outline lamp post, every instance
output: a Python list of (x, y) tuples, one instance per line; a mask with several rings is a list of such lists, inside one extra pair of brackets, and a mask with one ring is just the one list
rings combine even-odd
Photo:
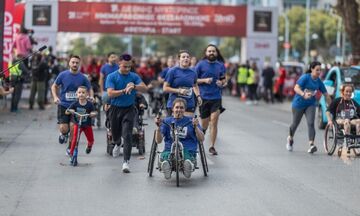
[(310, 0), (306, 0), (306, 27), (305, 44), (305, 64), (308, 65), (309, 61), (309, 51), (310, 35)]
[(288, 61), (289, 59), (289, 48), (290, 50), (289, 43), (289, 20), (286, 13), (284, 14), (285, 26), (285, 44), (286, 44), (285, 48), (284, 61)]

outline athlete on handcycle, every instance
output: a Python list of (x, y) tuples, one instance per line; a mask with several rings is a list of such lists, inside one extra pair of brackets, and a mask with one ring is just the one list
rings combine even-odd
[(157, 127), (155, 134), (155, 143), (160, 144), (164, 138), (165, 145), (163, 151), (160, 155), (160, 169), (164, 174), (165, 179), (170, 179), (172, 171), (175, 170), (174, 163), (174, 156), (175, 152), (174, 147), (175, 142), (174, 142), (172, 134), (172, 124), (175, 130), (181, 128), (177, 132), (179, 136), (180, 149), (181, 151), (181, 146), (183, 147), (181, 152), (182, 168), (183, 173), (186, 178), (190, 178), (193, 171), (194, 171), (196, 162), (196, 157), (198, 142), (203, 142), (204, 138), (204, 135), (200, 126), (197, 118), (192, 118), (184, 115), (186, 107), (186, 101), (181, 98), (177, 98), (173, 101), (172, 108), (172, 116), (167, 117), (163, 120), (158, 116), (155, 120)]
[[(328, 127), (333, 127), (334, 123), (338, 126), (335, 128), (339, 129), (343, 128), (343, 134), (345, 138), (345, 142), (339, 149), (338, 155), (341, 155), (342, 148), (348, 148), (348, 153), (350, 153), (350, 148), (356, 148), (360, 147), (358, 143), (358, 139), (360, 139), (360, 121), (359, 117), (360, 113), (360, 105), (354, 100), (351, 97), (354, 91), (354, 87), (351, 83), (346, 83), (341, 86), (340, 90), (341, 96), (340, 98), (336, 98), (329, 106), (326, 113), (328, 120)], [(355, 139), (351, 135), (351, 129), (352, 125), (356, 127), (356, 135)]]

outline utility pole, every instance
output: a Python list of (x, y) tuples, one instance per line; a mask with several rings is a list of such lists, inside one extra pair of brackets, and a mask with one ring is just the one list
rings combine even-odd
[(309, 51), (310, 35), (310, 0), (306, 0), (306, 27), (305, 44), (305, 64), (308, 65), (309, 63)]
[(289, 48), (290, 50), (289, 41), (289, 20), (286, 13), (284, 13), (285, 27), (285, 50), (284, 61), (288, 61), (289, 59)]

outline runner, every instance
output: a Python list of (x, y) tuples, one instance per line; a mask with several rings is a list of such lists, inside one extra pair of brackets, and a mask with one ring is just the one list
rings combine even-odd
[[(90, 98), (93, 98), (93, 92), (89, 81), (86, 76), (79, 72), (80, 62), (80, 56), (74, 55), (70, 56), (68, 66), (69, 64), (69, 69), (64, 71), (60, 73), (51, 88), (52, 94), (54, 99), (54, 103), (58, 105), (58, 110), (57, 115), (60, 133), (59, 138), (59, 143), (62, 144), (66, 143), (68, 139), (68, 134), (70, 130), (70, 116), (65, 114), (66, 109), (76, 100), (76, 92), (79, 86), (85, 86), (90, 93)], [(58, 89), (60, 89), (60, 98), (58, 95)], [(72, 133), (70, 133), (70, 141), (71, 137)], [(68, 148), (70, 148), (70, 142)]]
[(185, 111), (185, 115), (190, 115), (191, 117), (194, 113), (196, 108), (195, 97), (196, 97), (199, 106), (202, 102), (199, 94), (199, 90), (197, 82), (197, 76), (195, 72), (190, 69), (190, 55), (188, 51), (184, 50), (180, 50), (178, 54), (179, 61), (179, 65), (171, 68), (168, 72), (166, 76), (163, 88), (165, 92), (170, 93), (169, 98), (167, 102), (167, 111), (168, 115), (171, 115), (171, 109), (173, 101), (178, 97), (184, 98), (187, 103), (187, 108)]
[(122, 170), (125, 174), (130, 172), (129, 164), (132, 148), (132, 134), (134, 123), (134, 117), (136, 113), (135, 106), (136, 91), (146, 92), (147, 88), (140, 78), (135, 72), (131, 72), (132, 62), (132, 57), (128, 54), (124, 54), (120, 56), (119, 69), (117, 72), (112, 73), (107, 77), (106, 82), (107, 93), (111, 99), (111, 105), (109, 110), (111, 130), (114, 146), (112, 154), (115, 157), (119, 156), (121, 145), (121, 138), (123, 137), (124, 141), (123, 145), (124, 151), (124, 158)]
[(211, 154), (216, 155), (218, 154), (215, 148), (215, 143), (217, 135), (218, 127), (217, 128), (219, 115), (222, 107), (222, 100), (221, 91), (222, 87), (226, 84), (225, 74), (226, 70), (223, 62), (223, 58), (218, 48), (214, 45), (210, 44), (206, 48), (204, 52), (204, 57), (196, 66), (195, 70), (197, 73), (198, 78), (197, 83), (199, 84), (200, 94), (203, 101), (202, 106), (201, 104), (200, 109), (201, 124), (205, 134), (205, 132), (210, 124), (211, 130), (210, 137), (211, 141), (209, 151)]

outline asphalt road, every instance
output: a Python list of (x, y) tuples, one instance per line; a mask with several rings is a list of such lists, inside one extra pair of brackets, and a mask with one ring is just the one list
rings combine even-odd
[[(121, 173), (122, 158), (113, 158), (105, 154), (105, 129), (95, 129), (95, 144), (91, 155), (85, 155), (85, 136), (80, 144), (79, 167), (69, 167), (69, 160), (65, 155), (65, 145), (57, 144), (58, 134), (56, 122), (56, 110), (54, 106), (43, 112), (23, 109), (20, 114), (10, 114), (4, 111), (0, 112), (0, 216), (27, 216), (70, 215), (74, 216), (87, 215), (208, 215), (224, 216), (243, 215), (285, 216), (292, 215), (360, 215), (360, 172), (360, 158), (343, 156), (339, 157), (326, 155), (322, 147), (323, 131), (317, 131), (316, 143), (319, 150), (313, 155), (307, 154), (307, 131), (304, 119), (295, 136), (294, 152), (286, 152), (285, 143), (291, 116), (289, 104), (248, 106), (234, 98), (226, 97), (223, 105), (228, 109), (221, 115), (217, 144), (218, 156), (207, 155), (210, 171), (208, 177), (204, 177), (201, 170), (196, 170), (191, 179), (185, 179), (182, 175), (177, 189), (174, 174), (171, 180), (165, 180), (162, 174), (155, 170), (152, 179), (147, 174), (148, 151), (142, 159), (134, 148), (130, 166), (131, 174)], [(146, 127), (147, 141), (147, 150), (149, 150), (154, 126), (151, 119), (146, 121), (150, 124)]]

